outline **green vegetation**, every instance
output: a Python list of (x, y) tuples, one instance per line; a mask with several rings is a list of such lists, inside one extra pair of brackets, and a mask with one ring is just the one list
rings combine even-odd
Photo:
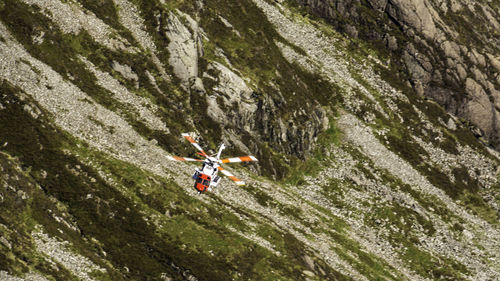
[[(204, 42), (205, 55), (200, 58), (200, 72), (205, 72), (208, 64), (212, 61), (218, 61), (224, 64), (223, 60), (217, 57), (215, 49), (220, 48), (231, 62), (232, 66), (251, 80), (256, 87), (254, 96), (256, 104), (263, 110), (267, 110), (268, 102), (276, 105), (275, 111), (269, 124), (262, 124), (256, 129), (263, 133), (270, 126), (278, 126), (278, 117), (301, 129), (310, 117), (295, 112), (311, 111), (318, 105), (310, 100), (316, 100), (321, 105), (332, 107), (339, 101), (339, 89), (318, 75), (305, 71), (298, 65), (289, 63), (282, 55), (280, 49), (275, 45), (276, 41), (289, 45), (286, 41), (277, 34), (272, 24), (267, 21), (265, 15), (250, 1), (235, 1), (212, 0), (207, 2), (201, 13), (201, 20), (200, 25), (212, 40)], [(267, 175), (282, 178), (291, 173), (291, 168), (304, 159), (303, 151), (292, 148), (293, 156), (289, 153), (282, 154), (289, 150), (273, 141), (267, 140), (263, 142), (250, 137), (243, 139), (249, 147), (257, 143), (259, 150), (257, 157), (261, 160), (262, 171)], [(220, 18), (213, 15), (221, 15), (232, 24), (239, 36), (231, 29), (225, 26)], [(239, 128), (233, 128), (241, 134), (246, 134)], [(213, 89), (206, 87), (209, 95)], [(201, 116), (202, 120), (210, 120), (205, 116)], [(203, 80), (210, 86), (209, 79)]]
[[(284, 277), (301, 280), (304, 263), (299, 255), (306, 252), (304, 245), (292, 236), (286, 235), (273, 243), (284, 256), (278, 257), (267, 250), (229, 231), (227, 227), (242, 229), (242, 221), (214, 205), (203, 203), (187, 194), (173, 182), (154, 175), (95, 151), (56, 128), (44, 117), (35, 119), (22, 109), (29, 100), (21, 101), (14, 94), (20, 91), (3, 81), (1, 93), (9, 93), (0, 100), (8, 108), (0, 111), (0, 133), (8, 144), (4, 149), (27, 167), (26, 173), (40, 184), (43, 191), (31, 205), (32, 212), (25, 215), (33, 220), (32, 224), (41, 224), (49, 234), (71, 242), (78, 251), (98, 265), (106, 269), (112, 280), (124, 275), (131, 279), (158, 278), (163, 272), (175, 277), (188, 270), (201, 279), (229, 279), (235, 276), (251, 279), (274, 279)], [(51, 213), (59, 209), (51, 203), (51, 196), (58, 200), (77, 223), (79, 233), (52, 219)], [(99, 174), (90, 166), (80, 159), (92, 159), (92, 163), (98, 163)], [(5, 269), (15, 272), (26, 272), (27, 268), (13, 269), (9, 262)], [(39, 271), (43, 264), (37, 266), (34, 260), (29, 259), (28, 263)], [(327, 273), (332, 271), (319, 259), (318, 263)], [(102, 172), (113, 179), (114, 185), (102, 178)], [(111, 264), (103, 262), (103, 257), (95, 253), (107, 252), (106, 258)], [(326, 278), (342, 275), (320, 275)], [(19, 126), (24, 130), (16, 130), (11, 126)], [(172, 267), (171, 263), (180, 268), (180, 272)], [(162, 215), (169, 213), (168, 218)], [(53, 276), (51, 272), (43, 272)]]
[(119, 35), (125, 38), (134, 45), (138, 44), (137, 43), (130, 31), (125, 28), (120, 22), (119, 20), (117, 8), (112, 0), (78, 0), (79, 3), (86, 9), (92, 12), (105, 23), (117, 31)]
[[(433, 236), (436, 231), (431, 222), (410, 208), (398, 205), (396, 202), (390, 205), (375, 207), (371, 215), (365, 218), (365, 224), (375, 227), (382, 222), (382, 227), (386, 227), (397, 228), (388, 234), (389, 241), (394, 245), (402, 245), (405, 247), (398, 252), (401, 259), (409, 264), (418, 274), (432, 279), (437, 278), (449, 278), (453, 279), (460, 278), (461, 274), (467, 274), (468, 272), (464, 265), (454, 260), (440, 255), (432, 254), (423, 248), (417, 235), (420, 231), (416, 225), (421, 226), (427, 236)], [(436, 267), (438, 260), (447, 262), (440, 262), (441, 266)]]
[(462, 274), (467, 274), (468, 272), (465, 266), (451, 259), (441, 256), (436, 257), (427, 252), (421, 250), (421, 247), (416, 243), (405, 244), (406, 249), (402, 254), (402, 258), (410, 264), (414, 270), (422, 276), (425, 276), (432, 279), (444, 279), (457, 280), (462, 278)]
[(293, 162), (288, 169), (287, 176), (282, 181), (285, 183), (292, 185), (301, 185), (305, 184), (304, 176), (317, 176), (319, 171), (326, 165), (330, 165), (329, 161), (333, 158), (326, 155), (332, 146), (333, 145), (338, 146), (340, 143), (341, 132), (336, 126), (334, 117), (329, 117), (329, 128), (318, 134), (316, 145), (312, 152), (308, 156), (305, 161), (297, 160)]
[[(55, 206), (37, 187), (35, 181), (21, 169), (21, 164), (4, 152), (0, 152), (0, 167), (3, 176), (0, 179), (1, 186), (11, 186), (17, 190), (1, 190), (2, 199), (2, 204), (0, 204), (0, 236), (10, 242), (10, 248), (5, 244), (0, 244), (0, 270), (6, 271), (15, 275), (22, 275), (28, 272), (39, 272), (53, 277), (59, 280), (76, 280), (76, 277), (59, 264), (52, 265), (39, 253), (34, 250), (35, 248), (31, 235), (36, 222), (33, 218), (34, 212), (38, 211), (36, 206), (42, 204), (54, 208), (56, 215), (60, 215)], [(24, 194), (26, 199), (22, 199)]]
[[(178, 135), (191, 127), (182, 116), (188, 113), (178, 104), (185, 104), (185, 97), (174, 94), (179, 90), (171, 84), (161, 79), (157, 79), (157, 83), (162, 92), (158, 92), (152, 84), (146, 73), (148, 71), (154, 74), (159, 72), (145, 53), (133, 54), (110, 50), (96, 43), (84, 29), (75, 35), (71, 34), (65, 34), (45, 16), (41, 12), (37, 6), (30, 6), (17, 1), (7, 0), (5, 9), (0, 10), (2, 19), (16, 38), (27, 50), (31, 55), (50, 66), (64, 78), (69, 80), (98, 103), (122, 116), (133, 126), (135, 130), (148, 139), (156, 139), (161, 146), (170, 151), (178, 152), (182, 151), (180, 143), (174, 135)], [(162, 132), (155, 131), (150, 129), (136, 118), (133, 111), (127, 106), (112, 98), (111, 94), (105, 89), (97, 85), (97, 78), (87, 70), (85, 65), (77, 56), (79, 55), (86, 57), (102, 70), (111, 73), (133, 92), (144, 95), (160, 106), (162, 110), (158, 112), (163, 120), (168, 123), (171, 134), (166, 135)], [(126, 65), (131, 65), (133, 71), (139, 75), (139, 83), (142, 87), (138, 90), (134, 87), (132, 82), (125, 79), (111, 69), (110, 62), (113, 60)], [(41, 44), (33, 43), (31, 37), (38, 35), (43, 30), (45, 38)]]
[[(428, 212), (435, 214), (458, 236), (469, 226), (436, 197), (421, 192), (385, 170), (379, 169), (361, 150), (342, 143), (335, 119), (343, 90), (320, 75), (308, 72), (284, 58), (275, 43), (279, 41), (305, 56), (304, 51), (281, 38), (262, 12), (251, 1), (205, 0), (202, 11), (191, 1), (132, 0), (145, 20), (145, 27), (156, 45), (160, 61), (166, 65), (169, 57), (164, 29), (170, 15), (178, 9), (201, 18), (200, 24), (207, 36), (203, 38), (204, 53), (199, 62), (199, 74), (219, 75), (207, 67), (214, 61), (228, 65), (217, 53), (221, 49), (230, 61), (233, 70), (249, 78), (248, 84), (254, 92), (251, 98), (258, 108), (258, 116), (267, 114), (269, 122), (256, 121), (255, 133), (251, 135), (236, 125), (222, 125), (208, 117), (206, 96), (213, 95), (217, 81), (204, 77), (205, 94), (192, 93), (180, 88), (178, 78), (164, 79), (149, 52), (142, 49), (132, 35), (119, 21), (117, 8), (111, 0), (77, 1), (118, 32), (138, 53), (111, 50), (97, 43), (84, 29), (77, 34), (64, 34), (36, 5), (30, 6), (16, 0), (3, 0), (0, 4), (0, 19), (33, 57), (48, 65), (87, 94), (91, 99), (118, 114), (146, 139), (156, 139), (161, 147), (170, 152), (184, 154), (186, 145), (179, 142), (178, 137), (181, 132), (198, 130), (203, 136), (202, 145), (214, 150), (225, 130), (239, 135), (244, 144), (258, 152), (259, 168), (263, 175), (281, 180), (275, 185), (310, 208), (313, 214), (306, 213), (301, 206), (275, 201), (274, 192), (257, 185), (244, 188), (240, 191), (253, 196), (259, 209), (265, 209), (296, 222), (290, 229), (281, 229), (273, 219), (246, 206), (233, 206), (215, 193), (202, 198), (191, 196), (171, 178), (159, 176), (97, 150), (57, 128), (45, 110), (37, 119), (27, 112), (26, 106), (39, 107), (33, 99), (6, 81), (0, 80), (0, 202), (0, 235), (13, 243), (11, 248), (0, 242), (0, 269), (19, 276), (29, 272), (39, 272), (56, 280), (78, 280), (68, 270), (37, 252), (30, 233), (39, 225), (51, 236), (70, 242), (71, 249), (106, 269), (106, 273), (91, 273), (97, 280), (157, 280), (164, 274), (178, 280), (192, 274), (201, 280), (306, 280), (311, 272), (315, 280), (350, 280), (323, 259), (308, 243), (323, 243), (317, 237), (332, 239), (332, 251), (369, 280), (400, 280), (406, 277), (387, 262), (370, 252), (353, 237), (347, 219), (334, 214), (332, 209), (364, 220), (365, 226), (375, 229), (388, 228), (383, 233), (407, 268), (428, 279), (460, 279), (469, 272), (463, 264), (426, 249), (421, 240), (436, 235), (437, 225), (417, 208), (376, 196), (358, 203), (371, 212), (364, 213), (348, 200), (350, 191), (363, 192), (368, 187), (342, 179), (332, 179), (316, 189), (326, 204), (321, 206), (304, 200), (299, 193), (310, 184), (304, 179), (318, 176), (320, 171), (338, 164), (337, 156), (328, 154), (335, 146), (348, 153), (358, 162), (353, 169), (372, 181), (409, 195)], [(382, 78), (407, 95), (410, 102), (395, 102), (404, 120), (400, 120), (379, 92), (353, 68), (352, 77), (369, 92), (386, 112), (388, 117), (375, 110), (375, 103), (358, 90), (354, 96), (363, 102), (357, 116), (362, 119), (368, 111), (375, 114), (374, 129), (387, 132), (379, 140), (452, 198), (476, 215), (497, 227), (499, 215), (482, 199), (480, 183), (471, 177), (464, 166), (458, 166), (452, 171), (454, 182), (438, 167), (429, 162), (430, 154), (410, 136), (415, 136), (453, 155), (459, 154), (458, 144), (469, 146), (485, 155), (490, 155), (463, 124), (453, 133), (438, 122), (449, 117), (439, 105), (416, 97), (401, 69), (392, 62), (389, 67), (377, 69)], [(109, 73), (131, 92), (148, 99), (160, 109), (156, 113), (169, 128), (169, 134), (152, 130), (139, 121), (130, 107), (113, 99), (111, 94), (97, 83), (97, 79), (78, 57), (85, 57), (101, 70)], [(312, 152), (289, 140), (279, 143), (270, 132), (281, 122), (300, 131), (310, 122), (312, 110), (324, 108), (330, 120), (328, 129), (317, 133)], [(367, 44), (360, 40), (341, 40), (344, 49), (357, 62), (365, 61), (369, 54), (385, 60), (389, 55), (379, 43)], [(131, 66), (139, 81), (128, 80), (112, 68), (114, 62)], [(359, 6), (361, 17), (365, 26), (378, 26), (382, 23), (364, 6)], [(325, 22), (305, 15), (304, 9), (295, 9), (304, 15), (299, 19), (324, 29)], [(429, 118), (436, 131), (428, 129), (413, 106)], [(225, 112), (236, 111), (237, 104), (226, 106), (220, 96), (217, 101)], [(115, 129), (90, 116), (91, 121), (113, 133)], [(34, 44), (32, 38), (44, 32), (43, 43)], [(235, 29), (228, 28), (219, 16), (228, 20)], [(265, 244), (242, 237), (263, 238)], [(241, 154), (237, 148), (229, 148), (227, 153)], [(342, 25), (353, 23), (348, 19), (343, 19)], [(18, 188), (14, 192), (5, 186)]]
[(371, 280), (400, 280), (402, 277), (400, 272), (383, 260), (365, 251), (359, 243), (347, 237), (343, 234), (331, 231), (327, 231), (328, 235), (338, 243), (342, 247), (335, 247), (334, 250), (339, 256), (350, 264), (357, 270)]
[[(401, 124), (394, 115), (389, 119), (376, 111), (374, 103), (361, 93), (357, 93), (357, 97), (363, 101), (362, 109), (356, 113), (361, 120), (365, 112), (374, 112), (376, 117), (373, 128), (388, 130), (384, 135), (377, 135), (380, 141), (388, 148), (410, 164), (418, 171), (428, 179), (430, 183), (443, 190), (453, 199), (465, 201), (467, 208), (491, 223), (497, 224), (494, 212), (479, 194), (479, 184), (477, 179), (471, 178), (467, 170), (462, 166), (456, 168), (453, 172), (455, 178), (454, 182), (438, 167), (426, 161), (430, 156), (426, 150), (413, 140), (410, 136), (415, 135), (427, 142), (431, 143), (449, 153), (458, 154), (457, 144), (467, 145), (484, 154), (489, 158), (493, 158), (487, 151), (474, 137), (468, 129), (460, 128), (455, 132), (450, 131), (438, 122), (439, 119), (448, 120), (449, 116), (440, 106), (433, 102), (420, 100), (413, 96), (407, 95), (411, 103), (400, 101), (396, 103), (405, 122)], [(358, 75), (353, 75), (357, 80), (368, 89), (383, 107), (384, 102), (376, 91)], [(433, 125), (436, 130), (429, 130), (424, 126), (413, 106), (421, 110)], [(435, 131), (439, 130), (443, 133), (441, 139)], [(389, 110), (385, 111), (389, 114), (394, 114)]]
[(346, 187), (342, 185), (342, 181), (337, 179), (331, 179), (329, 183), (330, 184), (325, 185), (321, 187), (323, 192), (322, 193), (325, 197), (326, 199), (327, 197), (334, 207), (341, 209), (347, 208), (352, 209), (352, 207), (348, 205), (342, 200), (345, 195), (345, 191), (351, 186)]

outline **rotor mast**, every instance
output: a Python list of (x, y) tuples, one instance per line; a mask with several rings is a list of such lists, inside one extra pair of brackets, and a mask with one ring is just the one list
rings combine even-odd
[(225, 146), (223, 142), (220, 146), (217, 154), (216, 157), (217, 160), (220, 160), (220, 156), (222, 152), (225, 148)]

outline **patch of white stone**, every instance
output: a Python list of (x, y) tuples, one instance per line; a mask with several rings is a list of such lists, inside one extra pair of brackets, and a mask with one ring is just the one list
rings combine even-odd
[[(4, 25), (0, 23), (0, 33), (6, 40), (5, 44), (0, 42), (0, 77), (20, 88), (29, 95), (52, 115), (56, 124), (73, 135), (85, 141), (98, 150), (110, 153), (119, 159), (131, 163), (164, 176), (169, 165), (176, 165), (175, 163), (166, 159), (167, 154), (159, 147), (140, 136), (125, 120), (115, 113), (94, 102), (93, 99), (69, 81), (65, 80), (55, 71), (26, 52), (22, 46), (12, 38)], [(130, 143), (134, 144), (135, 148), (130, 148)]]
[[(198, 35), (191, 32), (192, 28), (185, 25), (177, 15), (170, 11), (168, 17), (166, 35), (169, 39), (168, 49), (170, 54), (169, 63), (173, 68), (173, 72), (178, 78), (182, 80), (183, 86), (187, 89), (189, 88), (190, 80), (195, 78), (198, 74)], [(180, 13), (180, 10), (175, 12)]]
[(39, 252), (60, 264), (78, 278), (87, 281), (91, 281), (96, 280), (89, 275), (93, 272), (98, 271), (105, 273), (105, 269), (100, 267), (87, 258), (81, 255), (76, 253), (71, 250), (71, 244), (67, 241), (61, 241), (44, 233), (40, 226), (30, 234), (33, 238), (38, 252)]
[(151, 57), (153, 62), (158, 69), (162, 78), (167, 81), (170, 81), (170, 77), (165, 70), (163, 64), (156, 55), (157, 49), (153, 39), (151, 37), (147, 32), (144, 23), (144, 19), (140, 17), (140, 13), (137, 7), (132, 3), (126, 0), (112, 0), (118, 8), (117, 9), (120, 21), (132, 34), (133, 37), (138, 41), (142, 48), (151, 52)]
[(10, 275), (8, 272), (4, 271), (0, 271), (0, 280), (5, 281), (27, 281), (25, 280), (34, 281), (49, 281), (48, 279), (40, 275), (39, 273), (33, 272), (26, 273), (24, 276), (20, 277)]
[[(78, 3), (71, 1), (49, 0), (20, 0), (29, 5), (36, 5), (42, 9), (57, 25), (64, 33), (78, 34), (80, 31), (84, 30), (88, 32), (91, 37), (99, 43), (113, 50), (122, 50), (132, 51), (131, 49), (126, 47), (130, 44), (124, 38), (120, 37), (116, 31), (94, 15), (91, 11), (86, 10)], [(43, 39), (43, 34), (41, 34), (36, 38), (33, 39), (37, 42), (41, 42)]]
[(163, 122), (156, 114), (159, 110), (157, 106), (152, 103), (149, 99), (139, 96), (131, 92), (118, 81), (109, 74), (100, 70), (84, 57), (80, 56), (78, 57), (84, 62), (88, 70), (96, 76), (98, 84), (112, 93), (114, 98), (122, 103), (132, 107), (132, 110), (138, 115), (139, 119), (147, 124), (149, 128), (156, 130), (167, 132), (169, 131)]
[[(408, 194), (395, 191), (384, 185), (378, 183), (366, 178), (355, 166), (358, 162), (363, 165), (368, 163), (361, 163), (359, 159), (355, 160), (349, 153), (339, 148), (332, 147), (331, 154), (335, 155), (335, 163), (325, 164), (325, 168), (315, 177), (306, 177), (307, 185), (299, 189), (299, 193), (302, 197), (327, 209), (336, 216), (343, 219), (350, 227), (350, 238), (360, 243), (364, 251), (371, 253), (379, 257), (396, 269), (395, 276), (402, 274), (409, 280), (424, 280), (424, 278), (412, 272), (403, 261), (399, 259), (397, 253), (398, 249), (387, 240), (390, 233), (388, 222), (378, 222), (383, 226), (379, 229), (368, 227), (364, 222), (366, 214), (370, 214), (374, 205), (379, 206), (390, 206), (393, 202), (397, 202), (403, 206), (413, 206), (414, 210), (425, 217), (428, 217), (427, 212)], [(323, 195), (321, 191), (321, 186), (328, 184), (333, 178), (342, 182), (351, 181), (359, 187), (363, 188), (363, 192), (354, 192), (351, 187), (341, 184), (337, 187), (342, 189), (344, 196), (337, 198), (345, 203), (346, 207), (338, 208)], [(368, 169), (370, 168), (367, 164), (364, 168)], [(398, 228), (392, 231), (399, 231)], [(373, 173), (376, 178), (377, 173)], [(367, 197), (372, 197), (368, 201)], [(357, 210), (362, 210), (358, 214)]]
[[(346, 106), (355, 110), (359, 109), (360, 103), (359, 99), (354, 96), (354, 91), (358, 90), (373, 102), (377, 111), (387, 118), (390, 118), (375, 98), (367, 89), (351, 76), (348, 66), (351, 64), (341, 56), (339, 51), (335, 46), (335, 42), (317, 30), (307, 25), (295, 22), (285, 17), (274, 8), (269, 8), (266, 3), (268, 10), (263, 10), (268, 12), (268, 17), (273, 23), (282, 36), (290, 42), (303, 49), (307, 53), (307, 57), (298, 53), (288, 46), (280, 42), (276, 42), (277, 46), (281, 49), (283, 56), (290, 62), (297, 63), (305, 69), (312, 73), (319, 73), (333, 84), (337, 85), (344, 90), (342, 93), (346, 101)], [(294, 35), (300, 33), (303, 37)]]
[(457, 145), (458, 154), (451, 154), (446, 152), (440, 148), (428, 143), (413, 135), (413, 139), (422, 147), (423, 147), (430, 156), (430, 160), (434, 162), (438, 167), (442, 167), (443, 171), (450, 175), (452, 169), (462, 166), (464, 166), (470, 177), (477, 180), (482, 188), (488, 188), (497, 182), (495, 175), (496, 172), (495, 167), (495, 162), (481, 154), (478, 153), (469, 147), (458, 144)]
[[(274, 227), (289, 232), (313, 251), (330, 266), (340, 272), (357, 280), (369, 280), (364, 276), (351, 266), (352, 265), (338, 256), (334, 249), (337, 244), (324, 234), (313, 233), (309, 228), (304, 226), (300, 221), (296, 220), (294, 216), (282, 214), (279, 209), (268, 206), (263, 206), (256, 202), (255, 198), (247, 192), (234, 188), (221, 188), (217, 187), (216, 192), (219, 198), (232, 205), (249, 209), (253, 212), (260, 214), (259, 224), (270, 223)], [(272, 183), (264, 180), (258, 180), (262, 186), (261, 191), (266, 190), (267, 195), (271, 196), (272, 201), (295, 206), (301, 209), (305, 220), (312, 221), (319, 221), (317, 212), (301, 198), (293, 197), (285, 191), (282, 191)], [(263, 242), (261, 237), (255, 237), (251, 234), (245, 232), (243, 236), (259, 244)], [(246, 182), (254, 182), (250, 179), (245, 179)], [(238, 177), (245, 174), (239, 173)]]
[[(363, 152), (373, 161), (376, 166), (387, 170), (418, 191), (435, 196), (444, 203), (447, 208), (456, 215), (464, 219), (469, 229), (477, 235), (482, 236), (487, 232), (489, 239), (481, 239), (480, 243), (484, 249), (483, 253), (496, 259), (500, 254), (500, 234), (498, 230), (480, 218), (469, 213), (455, 202), (440, 189), (435, 187), (429, 183), (427, 179), (419, 173), (411, 166), (381, 144), (373, 134), (370, 128), (364, 125), (354, 115), (346, 114), (339, 119), (338, 124), (343, 130), (348, 141), (362, 148)], [(438, 237), (430, 241), (435, 241), (433, 249), (438, 253), (444, 254), (458, 260), (474, 270), (475, 278), (481, 278), (486, 277), (495, 279), (495, 276), (500, 276), (500, 272), (496, 269), (486, 266), (486, 263), (479, 262), (471, 254), (466, 245), (451, 247), (447, 240), (443, 240)]]

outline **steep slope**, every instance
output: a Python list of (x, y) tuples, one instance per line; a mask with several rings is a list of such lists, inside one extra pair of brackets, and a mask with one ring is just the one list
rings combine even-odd
[(316, 0), (298, 0), (297, 2), (309, 8), (311, 12), (326, 19), (340, 31), (352, 38), (358, 38), (367, 42), (374, 48), (385, 54), (394, 73), (399, 72), (402, 81), (406, 81), (419, 95), (430, 97), (441, 105), (449, 112), (471, 122), (477, 136), (482, 137), (494, 147), (499, 148), (500, 80), (500, 42), (499, 31), (500, 5), (494, 1), (433, 1), (341, 0), (332, 1)]
[[(174, 1), (114, 1), (2, 0), (0, 10), (0, 278), (7, 280), (258, 280), (411, 280), (444, 279), (493, 280), (500, 278), (500, 257), (498, 153), (482, 144), (458, 118), (445, 112), (438, 104), (420, 97), (376, 47), (339, 34), (330, 24), (318, 18), (312, 18), (293, 1), (240, 0)], [(196, 195), (190, 177), (195, 165), (168, 161), (168, 154), (194, 155), (193, 149), (180, 138), (180, 132), (192, 132), (210, 152), (223, 140), (229, 147), (226, 155), (252, 153), (260, 159), (259, 163), (230, 167), (249, 185), (239, 189), (226, 178), (212, 194)]]

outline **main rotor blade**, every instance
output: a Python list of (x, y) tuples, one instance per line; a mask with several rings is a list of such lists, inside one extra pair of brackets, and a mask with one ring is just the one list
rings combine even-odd
[(239, 157), (229, 158), (219, 160), (220, 163), (233, 163), (244, 162), (259, 161), (253, 156), (243, 156)]
[(219, 166), (217, 169), (223, 173), (226, 176), (230, 179), (234, 181), (236, 185), (240, 186), (245, 185), (245, 182), (242, 181), (234, 176), (233, 174)]
[(201, 147), (192, 137), (185, 133), (183, 133), (182, 136), (187, 140), (194, 146), (199, 150), (204, 157), (208, 157), (208, 156)]
[(192, 161), (203, 162), (204, 160), (197, 159), (191, 158), (182, 157), (174, 156), (167, 156), (168, 161), (169, 160), (176, 161)]

